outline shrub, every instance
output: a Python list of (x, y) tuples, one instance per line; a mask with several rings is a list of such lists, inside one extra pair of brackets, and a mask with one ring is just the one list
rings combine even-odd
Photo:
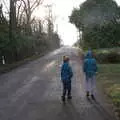
[(105, 64), (106, 62), (106, 64), (110, 63), (114, 64), (115, 63), (120, 63), (120, 54), (116, 52), (111, 52), (107, 53), (95, 53), (95, 57), (98, 62), (98, 63)]

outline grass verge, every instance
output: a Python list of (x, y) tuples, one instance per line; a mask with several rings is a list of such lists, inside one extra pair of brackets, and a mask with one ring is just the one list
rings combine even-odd
[(118, 117), (120, 118), (120, 64), (102, 64), (98, 66), (99, 68), (99, 74), (97, 75), (97, 79), (103, 87), (103, 88), (105, 92), (111, 99), (114, 104), (116, 109), (115, 108), (115, 112), (116, 112)]

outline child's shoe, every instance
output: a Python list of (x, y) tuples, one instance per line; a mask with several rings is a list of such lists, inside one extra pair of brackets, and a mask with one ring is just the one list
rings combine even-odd
[(72, 98), (71, 94), (70, 96), (67, 97), (70, 101)]
[(89, 96), (89, 92), (87, 90), (86, 95), (88, 98)]
[(65, 102), (65, 96), (63, 96), (61, 97), (63, 102)]
[(95, 99), (95, 98), (93, 94), (92, 93), (91, 97), (94, 101)]

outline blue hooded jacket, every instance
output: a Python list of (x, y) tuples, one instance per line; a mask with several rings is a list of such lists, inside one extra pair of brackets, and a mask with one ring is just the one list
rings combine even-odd
[(92, 51), (88, 51), (88, 52), (85, 57), (84, 61), (83, 70), (85, 73), (87, 77), (91, 77), (95, 75), (97, 71), (97, 66), (96, 61), (93, 57), (92, 55)]
[(64, 83), (64, 81), (69, 81), (67, 82), (71, 81), (71, 79), (73, 76), (72, 68), (70, 66), (68, 62), (64, 62), (61, 69), (61, 79)]

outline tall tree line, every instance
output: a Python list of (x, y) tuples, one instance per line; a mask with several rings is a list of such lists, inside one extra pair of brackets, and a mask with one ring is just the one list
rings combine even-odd
[[(6, 18), (3, 11), (3, 4), (0, 5), (0, 59), (4, 56), (7, 63), (10, 63), (21, 60), (25, 58), (33, 55), (37, 53), (38, 54), (55, 49), (59, 47), (60, 47), (60, 39), (59, 35), (55, 32), (54, 31), (50, 31), (51, 33), (51, 40), (49, 39), (49, 31), (45, 32), (43, 24), (43, 21), (32, 16), (36, 8), (40, 6), (43, 2), (43, 0), (10, 0), (10, 7), (8, 13), (9, 14), (9, 18)], [(52, 24), (53, 22), (52, 20), (48, 18), (47, 22)], [(48, 24), (47, 27), (53, 27)], [(50, 43), (49, 41), (51, 41), (51, 44)], [(55, 28), (50, 28), (53, 29)]]
[(116, 47), (120, 46), (120, 12), (120, 8), (115, 1), (111, 0), (87, 0), (78, 8), (73, 9), (72, 13), (70, 17), (70, 22), (76, 26), (80, 33), (81, 31), (82, 33), (82, 38), (78, 43), (85, 48), (91, 47), (92, 48), (101, 48)]

